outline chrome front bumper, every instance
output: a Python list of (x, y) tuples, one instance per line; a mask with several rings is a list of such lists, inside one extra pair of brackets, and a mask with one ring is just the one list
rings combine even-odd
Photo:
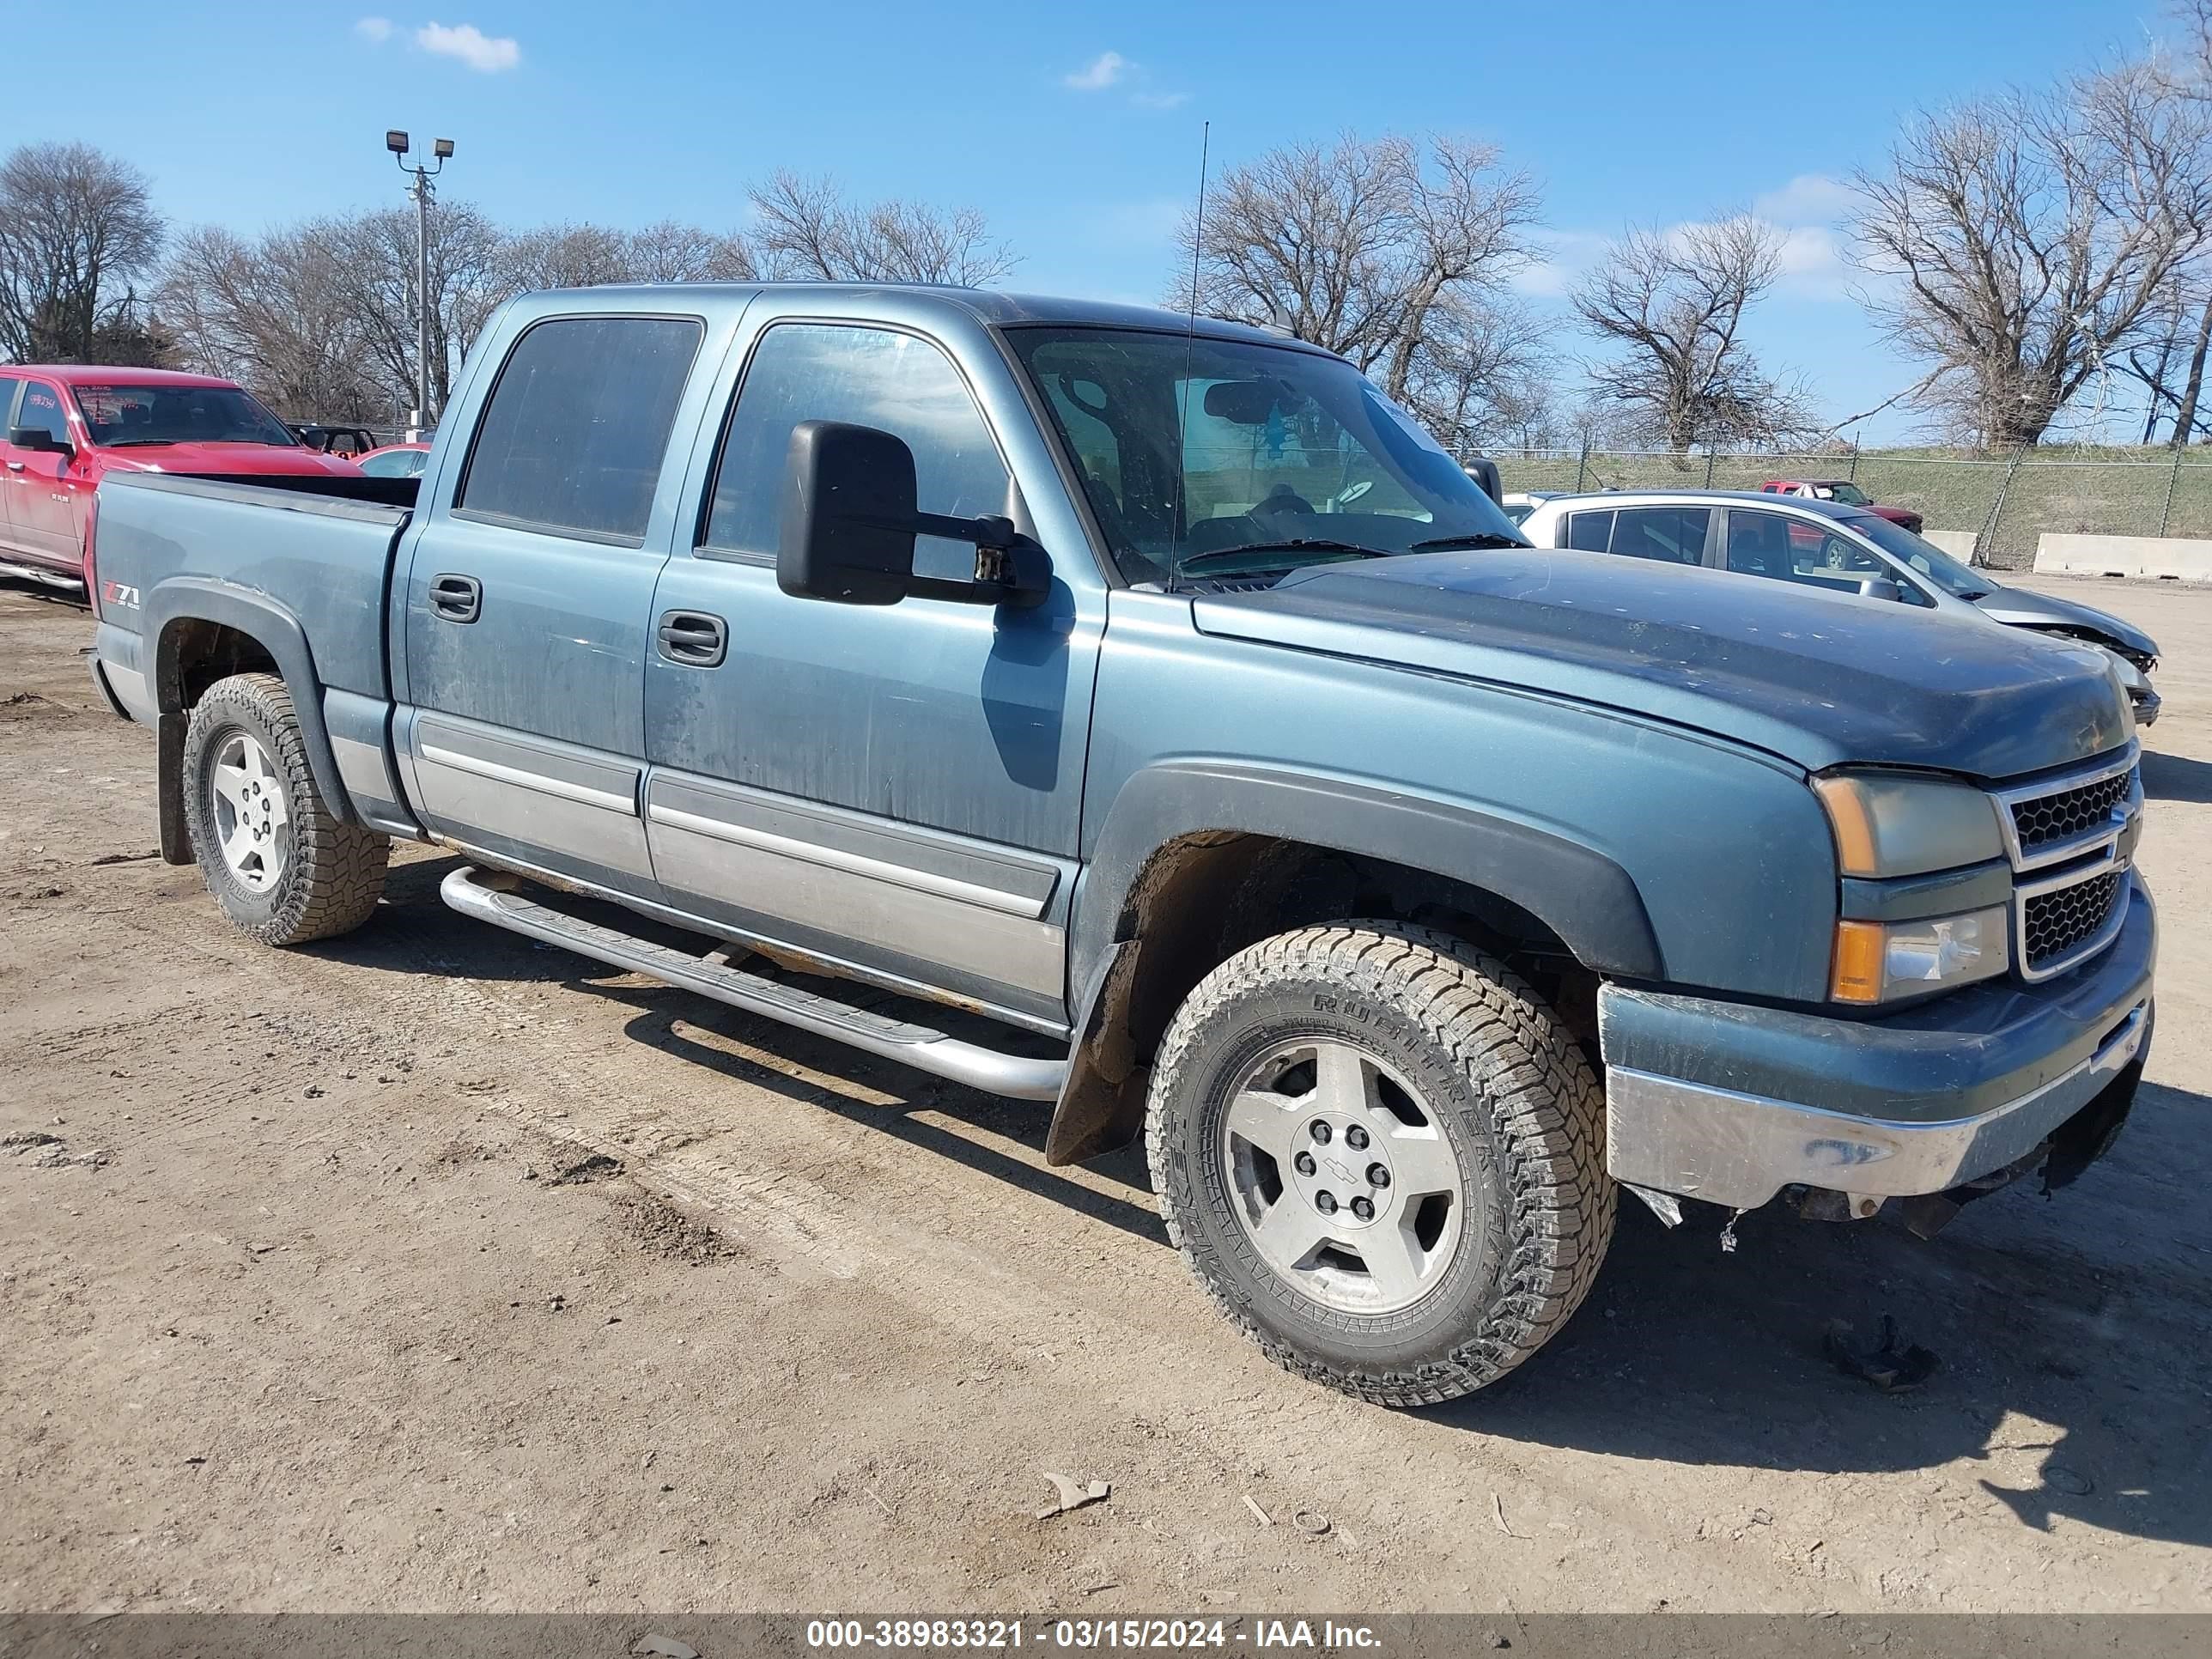
[(1631, 1185), (1743, 1209), (1756, 1208), (1792, 1183), (1876, 1199), (1941, 1193), (2000, 1170), (2026, 1156), (2094, 1098), (2140, 1052), (2149, 1023), (2148, 998), (2130, 1010), (2094, 1054), (2051, 1082), (1978, 1115), (1945, 1121), (1914, 1121), (1869, 1119), (1615, 1066), (1607, 1073), (1607, 1164), (1613, 1177)]

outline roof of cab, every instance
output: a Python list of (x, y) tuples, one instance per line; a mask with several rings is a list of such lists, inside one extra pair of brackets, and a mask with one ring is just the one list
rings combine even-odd
[[(544, 291), (525, 297), (531, 301), (567, 303), (588, 298), (594, 308), (665, 305), (674, 295), (695, 295), (734, 301), (767, 294), (787, 304), (820, 295), (848, 305), (856, 298), (877, 293), (906, 308), (943, 309), (990, 327), (1035, 325), (1109, 327), (1181, 333), (1194, 330), (1188, 313), (1158, 307), (933, 284), (797, 283), (766, 283), (642, 284)], [(1195, 319), (1194, 331), (1202, 337), (1243, 341), (1319, 352), (1323, 349), (1273, 330), (1200, 316)]]
[(1736, 503), (1851, 521), (1870, 515), (1869, 509), (1858, 504), (1809, 497), (1784, 496), (1765, 492), (1656, 487), (1553, 494), (1542, 504), (1545, 508), (1571, 507), (1584, 504), (1611, 506), (1658, 504)]
[(0, 374), (44, 377), (68, 386), (188, 386), (234, 388), (236, 383), (222, 377), (184, 372), (105, 365), (52, 365), (0, 363)]

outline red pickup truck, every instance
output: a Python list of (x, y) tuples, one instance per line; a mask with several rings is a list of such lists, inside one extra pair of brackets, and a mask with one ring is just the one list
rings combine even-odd
[(234, 383), (209, 376), (108, 366), (9, 366), (0, 368), (0, 573), (68, 588), (82, 586), (86, 540), (101, 477), (115, 471), (230, 477), (285, 475), (358, 477), (359, 469), (343, 459), (319, 453), (300, 444), (282, 422)]
[(1875, 502), (1854, 483), (1847, 480), (1770, 480), (1760, 485), (1761, 491), (1834, 501), (1860, 507), (1917, 535), (1924, 525), (1922, 514), (1909, 509)]

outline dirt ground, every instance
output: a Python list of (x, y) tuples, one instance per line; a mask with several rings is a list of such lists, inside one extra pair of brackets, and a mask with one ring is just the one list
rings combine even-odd
[[(1046, 1109), (984, 1097), (468, 921), (437, 902), (447, 856), (404, 848), (378, 918), (347, 940), (282, 954), (231, 933), (190, 871), (156, 859), (150, 734), (112, 719), (87, 679), (85, 615), (18, 591), (0, 600), (0, 1134), (46, 1138), (0, 1150), (0, 1607), (10, 1610), (1142, 1611), (2212, 1609), (2212, 592), (2103, 584), (2067, 588), (2142, 622), (2163, 641), (2166, 719), (2146, 737), (2149, 823), (2141, 854), (2165, 925), (2157, 1045), (2136, 1117), (2112, 1158), (2051, 1201), (2015, 1188), (1923, 1244), (1888, 1219), (1837, 1227), (1757, 1212), (1724, 1255), (1717, 1211), (1671, 1232), (1630, 1203), (1599, 1287), (1565, 1335), (1507, 1383), (1447, 1409), (1404, 1416), (1354, 1404), (1280, 1374), (1217, 1320), (1164, 1240), (1138, 1156), (1056, 1170), (1041, 1160)], [(1882, 1395), (1822, 1357), (1832, 1317), (1870, 1332), (1885, 1314), (1942, 1363), (1919, 1392)], [(1047, 1470), (1113, 1483), (1108, 1502), (1043, 1522)]]

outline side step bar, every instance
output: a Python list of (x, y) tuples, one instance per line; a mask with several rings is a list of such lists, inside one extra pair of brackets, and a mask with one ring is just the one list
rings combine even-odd
[(81, 594), (85, 592), (83, 581), (78, 577), (39, 567), (0, 562), (0, 576), (34, 583), (64, 591)]
[(441, 896), (446, 905), (461, 913), (625, 970), (635, 972), (986, 1091), (1025, 1100), (1056, 1100), (1067, 1070), (1066, 1061), (1015, 1056), (957, 1040), (927, 1027), (889, 1018), (571, 916), (526, 897), (484, 885), (474, 866), (453, 870), (441, 883)]

